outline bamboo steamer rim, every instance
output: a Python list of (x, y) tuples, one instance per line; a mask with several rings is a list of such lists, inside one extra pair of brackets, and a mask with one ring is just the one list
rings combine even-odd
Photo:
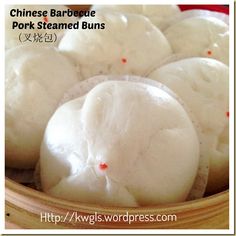
[[(97, 205), (88, 204), (59, 199), (49, 196), (42, 192), (37, 191), (28, 187), (23, 186), (7, 178), (6, 179), (6, 201), (5, 205), (6, 215), (6, 228), (11, 229), (15, 229), (19, 228), (24, 229), (229, 229), (229, 190), (204, 198), (181, 203), (177, 203), (157, 206), (140, 207), (136, 208), (112, 207), (105, 207)], [(41, 213), (46, 213), (60, 215), (64, 216), (68, 214), (72, 216), (75, 212), (82, 216), (93, 214), (104, 215), (118, 215), (122, 214), (137, 215), (164, 215), (168, 214), (177, 216), (177, 221), (149, 222), (136, 221), (132, 224), (128, 224), (124, 222), (97, 222), (93, 225), (91, 225), (87, 222), (60, 222), (57, 224), (50, 222), (40, 222)]]
[[(6, 201), (11, 200), (8, 198), (14, 198), (14, 194), (17, 194), (19, 196), (24, 196), (24, 198), (31, 198), (35, 199), (36, 205), (38, 200), (42, 202), (47, 202), (47, 205), (57, 205), (63, 208), (68, 209), (84, 211), (89, 211), (93, 212), (102, 210), (103, 213), (111, 213), (115, 211), (117, 213), (125, 211), (129, 211), (131, 213), (154, 212), (158, 211), (167, 210), (171, 212), (178, 212), (178, 209), (182, 211), (184, 207), (188, 208), (191, 207), (191, 210), (202, 208), (212, 205), (216, 205), (223, 202), (228, 202), (229, 198), (229, 189), (222, 192), (209, 196), (200, 199), (194, 200), (178, 203), (165, 204), (153, 206), (131, 207), (106, 207), (94, 204), (75, 202), (57, 198), (31, 188), (27, 187), (15, 182), (12, 180), (6, 177), (5, 183), (6, 193)], [(19, 199), (19, 201), (24, 201), (23, 199)]]

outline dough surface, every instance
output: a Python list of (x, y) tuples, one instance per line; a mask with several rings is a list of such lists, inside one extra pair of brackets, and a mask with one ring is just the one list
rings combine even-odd
[(44, 130), (49, 119), (57, 107), (58, 103), (65, 91), (75, 84), (78, 80), (75, 68), (71, 62), (54, 48), (47, 47), (31, 46), (28, 45), (16, 47), (7, 51), (6, 56), (6, 80), (5, 84), (6, 98), (5, 103), (6, 125), (6, 166), (17, 168), (34, 168), (35, 164), (39, 157), (39, 152)]
[(146, 17), (157, 27), (162, 30), (167, 26), (167, 21), (168, 23), (169, 19), (176, 15), (180, 14), (180, 10), (178, 6), (176, 5), (95, 5), (91, 8), (95, 10), (100, 10), (113, 11), (127, 13), (138, 14), (142, 15)]
[(168, 64), (158, 69), (149, 75), (149, 78), (156, 80), (166, 85), (178, 95), (191, 109), (202, 129), (202, 134), (201, 141), (205, 150), (203, 155), (210, 158), (209, 169), (209, 176), (207, 188), (207, 191), (212, 193), (220, 191), (228, 185), (229, 177), (229, 119), (228, 115), (229, 103), (229, 68), (222, 63), (213, 59), (201, 58), (191, 58)]
[(229, 28), (227, 24), (220, 20), (216, 18), (212, 17), (203, 17), (199, 16), (185, 19), (176, 23), (172, 25), (164, 31), (164, 33), (170, 44), (175, 54), (182, 54), (188, 56), (203, 57), (207, 57), (216, 59), (228, 65), (229, 63)]
[[(163, 60), (170, 56), (172, 52), (169, 44), (164, 36), (147, 18), (140, 15), (130, 14), (125, 15), (125, 14), (115, 12), (111, 13), (105, 12), (96, 12), (96, 16), (94, 17), (87, 18), (86, 21), (91, 24), (98, 23), (105, 23), (105, 29), (81, 29), (68, 31), (62, 39), (59, 45), (59, 50), (72, 58), (80, 69), (83, 78), (86, 79), (96, 75), (105, 74), (122, 75), (126, 74), (143, 76), (148, 73), (158, 65)], [(83, 23), (83, 18), (79, 21)]]
[(111, 81), (101, 83), (93, 88), (87, 95), (70, 101), (59, 107), (50, 120), (46, 129), (41, 149), (40, 160), (41, 182), (43, 190), (50, 195), (69, 200), (112, 206), (141, 206), (184, 201), (189, 193), (196, 177), (199, 161), (199, 141), (192, 123), (186, 112), (179, 102), (162, 89), (142, 83), (122, 81)]

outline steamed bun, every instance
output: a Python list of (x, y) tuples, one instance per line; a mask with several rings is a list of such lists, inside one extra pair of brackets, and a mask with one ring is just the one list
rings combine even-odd
[(164, 84), (174, 91), (191, 109), (199, 123), (202, 130), (201, 142), (204, 147), (204, 151), (203, 155), (210, 157), (209, 172), (209, 177), (207, 187), (207, 191), (212, 193), (217, 192), (223, 189), (228, 185), (229, 175), (229, 123), (228, 119), (229, 99), (229, 68), (222, 63), (213, 59), (201, 58), (192, 58), (190, 59), (186, 59), (169, 64), (159, 68), (149, 75), (149, 78), (156, 80)]
[(87, 95), (69, 101), (59, 107), (50, 120), (47, 126), (41, 148), (40, 157), (41, 182), (43, 191), (53, 196), (70, 200), (112, 206), (140, 206), (184, 201), (188, 195), (194, 182), (197, 173), (199, 162), (199, 143), (197, 135), (192, 123), (184, 108), (176, 99), (160, 88), (142, 83), (123, 81), (107, 81), (95, 86)]
[[(105, 74), (127, 74), (144, 75), (148, 73), (154, 68), (163, 60), (170, 56), (172, 52), (169, 44), (163, 34), (146, 18), (140, 15), (124, 14), (120, 13), (96, 12), (96, 17), (91, 17), (85, 20), (90, 24), (90, 28), (95, 23), (105, 23), (105, 29), (81, 29), (68, 31), (62, 39), (59, 45), (59, 50), (72, 58), (80, 69), (83, 78), (85, 79), (96, 75)], [(81, 22), (83, 22), (83, 18), (81, 18)]]
[(166, 27), (168, 20), (174, 16), (179, 14), (180, 10), (177, 5), (94, 5), (91, 9), (97, 10), (101, 10), (121, 12), (126, 13), (139, 14), (144, 16), (150, 19), (150, 20), (154, 25), (160, 29), (164, 29)]
[(185, 19), (176, 23), (172, 25), (164, 31), (165, 35), (172, 47), (174, 53), (189, 56), (209, 57), (216, 59), (226, 64), (229, 64), (229, 28), (227, 24), (220, 20), (216, 18), (212, 17), (201, 17), (199, 16)]
[(39, 47), (35, 46), (21, 46), (8, 50), (6, 54), (6, 80), (5, 85), (6, 97), (5, 101), (6, 125), (6, 166), (17, 168), (33, 168), (39, 157), (39, 151), (45, 127), (50, 117), (56, 108), (61, 97), (64, 93), (64, 91), (68, 89), (78, 81), (75, 68), (68, 59), (59, 53), (56, 49), (47, 47)]
[[(50, 11), (50, 9), (55, 9), (60, 11), (67, 10), (67, 7), (62, 5), (7, 5), (5, 9), (5, 45), (6, 49), (9, 49), (19, 45), (26, 44), (40, 45), (44, 44), (49, 45), (56, 45), (60, 38), (64, 32), (63, 30), (53, 29), (52, 30), (48, 29), (16, 29), (18, 28), (12, 29), (13, 20), (14, 21), (16, 21), (20, 23), (28, 23), (31, 21), (36, 24), (39, 22), (44, 22), (44, 17), (11, 17), (10, 14), (11, 9), (18, 9), (22, 11), (24, 9), (32, 11), (36, 11), (40, 10), (45, 11)], [(20, 32), (21, 33), (23, 38), (24, 34), (31, 34), (31, 38), (32, 40), (34, 33), (37, 37), (38, 34), (44, 36), (45, 36), (46, 33), (46, 38), (50, 39), (50, 35), (48, 34), (52, 34), (56, 33), (57, 37), (57, 41), (55, 42), (41, 42), (37, 41), (33, 42), (34, 43), (28, 41), (22, 42), (19, 41), (19, 36)], [(76, 21), (77, 18), (73, 17), (49, 17), (47, 18), (49, 23), (68, 23)]]

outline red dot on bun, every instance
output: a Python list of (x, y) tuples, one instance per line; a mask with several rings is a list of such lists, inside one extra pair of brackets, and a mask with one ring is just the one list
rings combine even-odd
[(210, 50), (208, 50), (207, 53), (209, 56), (212, 55), (212, 51)]
[(109, 166), (105, 163), (100, 163), (99, 166), (100, 169), (103, 170), (107, 169), (108, 167)]
[(127, 59), (126, 58), (122, 58), (121, 61), (124, 65), (125, 64), (127, 63)]
[(44, 17), (43, 19), (45, 23), (46, 22), (47, 24), (48, 20), (48, 17)]

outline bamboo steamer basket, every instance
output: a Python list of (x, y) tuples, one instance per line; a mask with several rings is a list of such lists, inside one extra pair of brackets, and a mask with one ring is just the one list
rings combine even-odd
[[(101, 229), (139, 229), (145, 229), (229, 229), (229, 191), (227, 190), (214, 195), (197, 200), (174, 204), (168, 204), (156, 206), (133, 208), (123, 208), (107, 207), (96, 205), (73, 202), (52, 197), (44, 193), (19, 184), (7, 178), (6, 179), (6, 188), (5, 192), (6, 196), (5, 200), (6, 228), (11, 229), (15, 228), (30, 229)], [(107, 215), (127, 214), (128, 211), (130, 215), (134, 214), (155, 215), (159, 214), (174, 215), (178, 216), (176, 221), (148, 222), (136, 221), (129, 225), (126, 221), (114, 222), (96, 222), (93, 224), (89, 224), (89, 222), (80, 222), (73, 220), (69, 220), (72, 216), (72, 214), (87, 216), (95, 213), (96, 212), (103, 217)], [(53, 222), (41, 222), (41, 213), (51, 213), (62, 216), (64, 219), (56, 224)]]
[[(168, 204), (157, 206), (130, 208), (118, 207), (120, 208), (102, 206), (69, 201), (55, 198), (44, 193), (17, 183), (6, 177), (5, 184), (5, 228), (8, 229), (229, 229), (229, 190), (224, 191), (201, 199), (174, 204)], [(135, 214), (142, 215), (177, 215), (177, 221), (168, 221), (148, 222), (136, 221), (129, 225), (126, 221), (112, 222), (96, 222), (92, 225), (87, 222), (70, 221), (72, 214), (87, 216), (95, 214), (95, 212), (101, 216), (114, 215), (120, 214), (124, 215), (128, 212), (131, 216)], [(40, 220), (42, 213), (51, 213), (55, 215), (60, 215), (64, 219), (56, 223), (52, 222)], [(68, 5), (72, 10), (85, 10), (89, 9), (89, 5)]]

